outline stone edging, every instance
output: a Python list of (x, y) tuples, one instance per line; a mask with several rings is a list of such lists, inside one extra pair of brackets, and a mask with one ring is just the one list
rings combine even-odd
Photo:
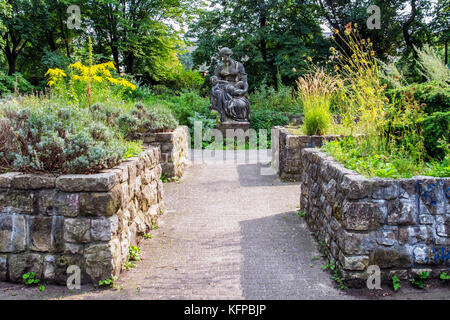
[(432, 278), (438, 278), (441, 272), (447, 271), (450, 263), (450, 178), (437, 178), (420, 176), (409, 179), (398, 179), (366, 178), (351, 170), (345, 168), (331, 157), (316, 149), (302, 149), (302, 155), (300, 205), (302, 211), (306, 212), (306, 221), (320, 242), (326, 244), (328, 258), (335, 260), (342, 277), (351, 285), (365, 286), (368, 266), (375, 265), (381, 268), (383, 282), (389, 282), (394, 274), (401, 279), (413, 278), (423, 271), (429, 271)]
[(143, 139), (145, 145), (159, 147), (161, 151), (161, 165), (163, 174), (168, 178), (177, 177), (181, 177), (188, 166), (190, 166), (189, 153), (189, 131), (187, 126), (180, 126), (171, 132), (155, 133), (147, 133)]
[(290, 132), (287, 128), (278, 126), (272, 129), (272, 166), (274, 167), (281, 179), (289, 181), (299, 181), (301, 174), (302, 150), (306, 148), (320, 148), (326, 140), (327, 142), (344, 137), (337, 135), (317, 136), (295, 135)]
[(97, 174), (87, 175), (65, 175), (57, 176), (34, 174), (8, 173), (0, 175), (0, 280), (16, 282), (21, 282), (23, 273), (36, 271), (36, 277), (44, 281), (65, 284), (67, 276), (66, 271), (69, 265), (75, 265), (81, 268), (82, 282), (97, 282), (119, 274), (127, 258), (129, 246), (137, 244), (163, 211), (163, 186), (161, 180), (160, 149), (152, 147), (147, 149), (136, 158), (131, 158), (115, 167)]

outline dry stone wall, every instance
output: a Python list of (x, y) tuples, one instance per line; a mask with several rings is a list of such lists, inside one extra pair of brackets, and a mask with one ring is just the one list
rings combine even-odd
[(325, 143), (340, 138), (341, 136), (334, 135), (322, 136), (307, 136), (303, 135), (301, 136), (292, 134), (286, 127), (274, 127), (272, 130), (272, 166), (274, 167), (281, 179), (291, 181), (300, 181), (301, 174), (302, 150), (306, 148), (320, 148)]
[(189, 132), (187, 126), (181, 126), (171, 132), (155, 133), (150, 133), (146, 134), (143, 140), (145, 145), (158, 146), (161, 151), (161, 160), (162, 172), (167, 178), (180, 177), (183, 175), (185, 169), (190, 165), (189, 156)]
[(416, 177), (405, 179), (366, 178), (351, 170), (346, 169), (332, 158), (316, 149), (302, 149), (300, 207), (305, 212), (308, 224), (318, 239), (327, 249), (328, 258), (335, 260), (343, 278), (351, 285), (358, 286), (365, 285), (368, 277), (367, 270), (368, 266), (375, 265), (381, 269), (383, 281), (387, 282), (395, 275), (401, 279), (408, 279), (423, 271), (429, 271), (434, 278), (438, 278), (441, 272), (449, 272), (450, 260), (450, 178)]
[(7, 173), (0, 175), (0, 280), (4, 281), (21, 282), (23, 273), (36, 272), (36, 278), (65, 285), (67, 277), (67, 268), (72, 265), (78, 266), (82, 273), (82, 282), (97, 282), (119, 274), (128, 256), (129, 246), (137, 244), (163, 211), (163, 186), (161, 180), (160, 150), (155, 147), (147, 148), (138, 158), (132, 158), (113, 168), (97, 174), (85, 175), (64, 175), (56, 176), (40, 174)]

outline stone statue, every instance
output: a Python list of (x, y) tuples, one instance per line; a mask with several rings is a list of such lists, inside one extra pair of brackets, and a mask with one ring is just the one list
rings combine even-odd
[(239, 62), (235, 61), (231, 58), (233, 52), (228, 48), (224, 48), (219, 51), (223, 62), (216, 69), (214, 76), (211, 77), (211, 81), (213, 86), (211, 100), (211, 109), (219, 111), (221, 123), (236, 122), (249, 122), (250, 107), (250, 103), (247, 96), (248, 87), (247, 76), (243, 65)]

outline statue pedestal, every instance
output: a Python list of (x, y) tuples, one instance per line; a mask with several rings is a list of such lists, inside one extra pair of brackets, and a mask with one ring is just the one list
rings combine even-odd
[(238, 132), (234, 130), (236, 130), (243, 131), (245, 135), (246, 134), (250, 127), (250, 123), (248, 122), (227, 121), (217, 125), (215, 128), (222, 132), (224, 138), (228, 137), (227, 136), (227, 130), (233, 130), (232, 135), (233, 137)]

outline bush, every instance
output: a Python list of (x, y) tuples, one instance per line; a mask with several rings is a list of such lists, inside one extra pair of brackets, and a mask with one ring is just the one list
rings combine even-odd
[(16, 85), (16, 80), (17, 82), (17, 89), (19, 93), (25, 93), (30, 92), (33, 88), (33, 86), (25, 79), (21, 73), (16, 73), (10, 76), (6, 75), (4, 72), (0, 71), (0, 96), (5, 96), (5, 95), (14, 93)]
[(424, 112), (430, 115), (435, 112), (445, 112), (450, 110), (450, 90), (449, 86), (444, 86), (436, 82), (428, 82), (420, 84), (414, 84), (404, 87), (398, 89), (388, 90), (387, 95), (391, 101), (395, 101), (395, 99), (402, 98), (413, 95), (416, 100), (423, 104)]
[(440, 141), (445, 141), (450, 142), (450, 130), (449, 126), (450, 122), (450, 111), (446, 112), (434, 112), (431, 116), (425, 117), (422, 124), (425, 147), (430, 158), (439, 159), (443, 159), (445, 156), (445, 151), (442, 147)]
[(250, 117), (250, 124), (252, 128), (258, 131), (261, 129), (266, 129), (270, 134), (271, 129), (276, 126), (283, 126), (289, 124), (289, 117), (285, 114), (278, 112), (274, 110), (257, 110), (251, 112)]
[(74, 173), (88, 173), (111, 167), (120, 162), (127, 149), (119, 134), (101, 122), (95, 121), (86, 110), (78, 110), (67, 107), (62, 108), (51, 104), (44, 104), (33, 107), (26, 107), (11, 104), (0, 107), (3, 116), (0, 120), (0, 169), (5, 170), (11, 170), (25, 172)]
[(317, 69), (314, 74), (307, 75), (298, 79), (297, 83), (298, 93), (302, 101), (304, 113), (304, 122), (303, 126), (304, 130), (307, 135), (324, 135), (333, 122), (332, 116), (330, 110), (331, 101), (337, 85), (337, 78), (330, 76), (322, 69)]
[(271, 110), (280, 112), (285, 113), (301, 113), (301, 108), (300, 103), (296, 97), (292, 89), (284, 86), (280, 84), (279, 88), (280, 89), (276, 90), (272, 87), (268, 87), (263, 85), (258, 89), (253, 92), (249, 97), (250, 102), (252, 111)]

